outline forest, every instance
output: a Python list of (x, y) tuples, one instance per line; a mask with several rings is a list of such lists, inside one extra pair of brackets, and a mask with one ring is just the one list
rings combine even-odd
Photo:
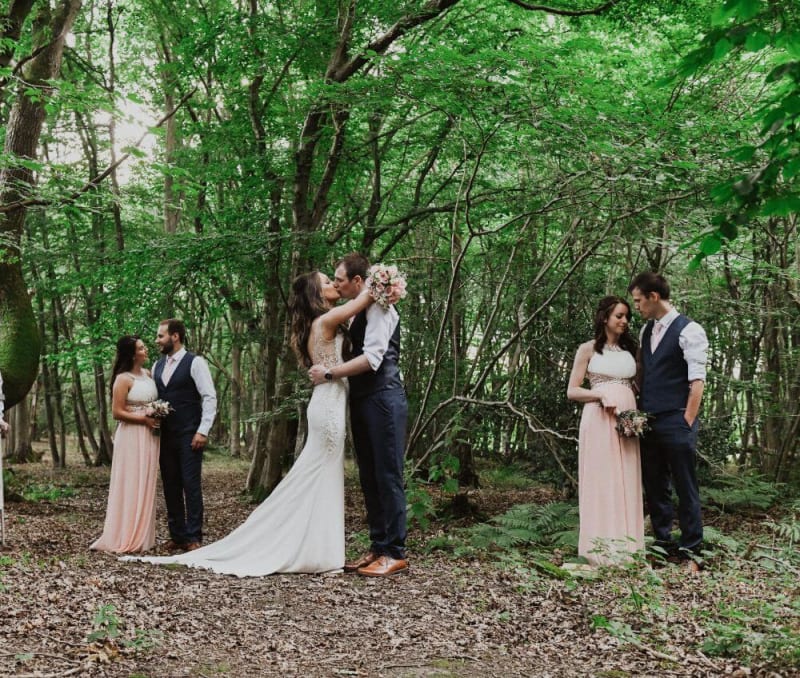
[[(800, 669), (800, 554), (800, 99), (800, 6), (793, 0), (556, 0), (544, 5), (516, 0), (8, 0), (0, 5), (0, 363), (9, 433), (2, 443), (7, 547), (0, 551), (0, 605), (13, 621), (0, 630), (2, 675), (536, 675), (792, 675)], [(139, 582), (140, 571), (85, 550), (102, 523), (114, 437), (109, 378), (117, 338), (138, 334), (156, 357), (155, 333), (162, 318), (184, 318), (189, 348), (207, 358), (219, 403), (208, 454), (209, 535), (224, 536), (278, 485), (303, 445), (311, 384), (291, 350), (288, 311), (292, 279), (315, 269), (332, 276), (335, 262), (351, 250), (399, 267), (408, 277), (408, 296), (397, 305), (403, 321), (401, 367), (409, 403), (405, 477), (415, 570), (413, 592), (338, 579), (235, 581), (170, 570)], [(675, 307), (705, 327), (710, 346), (697, 452), (710, 565), (695, 584), (673, 568), (631, 570), (596, 580), (573, 575), (560, 566), (575, 556), (579, 405), (566, 399), (567, 382), (577, 346), (591, 338), (596, 302), (608, 293), (623, 296), (639, 271), (658, 271), (670, 279)], [(357, 619), (402, 614), (422, 627), (439, 606), (453, 616), (452, 627), (422, 638), (396, 625), (360, 648), (348, 632)], [(348, 553), (365, 545), (360, 494), (347, 460)], [(174, 618), (192, 608), (190, 590), (206, 589), (205, 626), (189, 634)], [(151, 611), (169, 609), (169, 588), (182, 591), (170, 623), (153, 629)], [(246, 649), (237, 653), (202, 645), (221, 632)], [(253, 639), (272, 613), (288, 625)], [(25, 581), (53, 604), (37, 603)]]

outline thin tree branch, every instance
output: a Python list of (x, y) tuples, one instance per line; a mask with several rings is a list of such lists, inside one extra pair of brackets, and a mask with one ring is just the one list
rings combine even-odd
[[(131, 153), (126, 153), (89, 181), (82, 187), (74, 192), (59, 204), (65, 205), (73, 203), (84, 194), (94, 189), (118, 167), (130, 157)], [(0, 205), (0, 213), (6, 213), (19, 209), (34, 206), (46, 206), (54, 204), (55, 200), (31, 199), (17, 201), (4, 205)], [(172, 110), (167, 113), (151, 127), (157, 128), (161, 126), (176, 114), (181, 107), (195, 94), (197, 88), (194, 88), (184, 96)], [(130, 148), (138, 148), (150, 133), (148, 129)]]
[(507, 0), (511, 3), (529, 11), (538, 11), (556, 15), (573, 17), (577, 16), (598, 15), (618, 4), (619, 0), (612, 0), (592, 9), (582, 10), (569, 10), (540, 5), (530, 4), (521, 0)]

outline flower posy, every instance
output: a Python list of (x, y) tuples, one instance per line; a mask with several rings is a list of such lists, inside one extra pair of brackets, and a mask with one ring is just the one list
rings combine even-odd
[(174, 411), (169, 402), (160, 399), (151, 402), (146, 406), (145, 411), (146, 416), (158, 419), (166, 418), (170, 412)]
[(626, 437), (640, 437), (649, 429), (648, 422), (649, 414), (638, 410), (626, 410), (617, 414), (617, 419), (616, 430), (622, 435)]
[(376, 303), (384, 308), (388, 308), (390, 295), (393, 291), (395, 297), (399, 299), (406, 297), (406, 279), (405, 274), (399, 271), (397, 267), (393, 265), (376, 264), (371, 266), (368, 272), (368, 277), (366, 281), (366, 286)]
[[(174, 411), (169, 402), (159, 399), (147, 404), (145, 408), (145, 416), (160, 420), (166, 418), (170, 412)], [(160, 425), (152, 429), (153, 435), (160, 436)]]

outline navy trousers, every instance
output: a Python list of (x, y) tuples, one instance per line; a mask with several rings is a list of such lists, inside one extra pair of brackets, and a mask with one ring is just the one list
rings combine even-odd
[(678, 517), (681, 534), (678, 546), (683, 550), (697, 552), (702, 546), (703, 532), (698, 484), (696, 474), (696, 452), (698, 420), (691, 427), (685, 422), (683, 410), (679, 410), (656, 415), (651, 422), (651, 428), (641, 440), (641, 454), (643, 483), (657, 545), (669, 550), (675, 547), (671, 534), (674, 516), (672, 497), (673, 485), (678, 497)]
[(406, 500), (404, 488), (404, 450), (408, 408), (405, 392), (401, 387), (380, 391), (350, 401), (351, 424), (361, 486), (365, 500), (372, 552), (398, 559), (405, 559), (406, 519)]
[(177, 543), (182, 544), (193, 542), (202, 542), (203, 504), (201, 479), (203, 452), (191, 449), (192, 433), (185, 434), (169, 433), (165, 431), (162, 435), (160, 451), (160, 467), (168, 517), (168, 526), (171, 539)]

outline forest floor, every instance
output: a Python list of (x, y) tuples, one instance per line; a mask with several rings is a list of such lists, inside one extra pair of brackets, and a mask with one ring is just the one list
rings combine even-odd
[[(797, 574), (779, 578), (753, 565), (713, 557), (707, 569), (693, 576), (677, 565), (606, 570), (594, 578), (554, 578), (520, 560), (511, 562), (492, 557), (456, 557), (427, 547), (428, 541), (455, 523), (435, 522), (423, 533), (413, 528), (410, 537), (411, 570), (408, 575), (374, 580), (352, 575), (285, 575), (240, 579), (197, 570), (127, 563), (87, 549), (102, 529), (109, 469), (76, 467), (55, 473), (46, 462), (14, 467), (15, 483), (37, 488), (50, 499), (6, 502), (7, 544), (0, 552), (0, 676), (237, 676), (558, 676), (800, 676), (796, 653), (800, 635)], [(241, 497), (248, 464), (211, 454), (204, 467), (207, 542), (223, 537), (254, 508)], [(545, 488), (476, 490), (470, 498), (484, 516), (498, 515), (515, 504), (553, 499)], [(361, 551), (364, 537), (361, 498), (352, 467), (348, 464), (346, 501), (349, 556)], [(709, 655), (702, 644), (709, 639), (734, 651), (750, 642), (760, 647), (741, 660)], [(163, 504), (159, 504), (159, 544), (166, 539)]]

